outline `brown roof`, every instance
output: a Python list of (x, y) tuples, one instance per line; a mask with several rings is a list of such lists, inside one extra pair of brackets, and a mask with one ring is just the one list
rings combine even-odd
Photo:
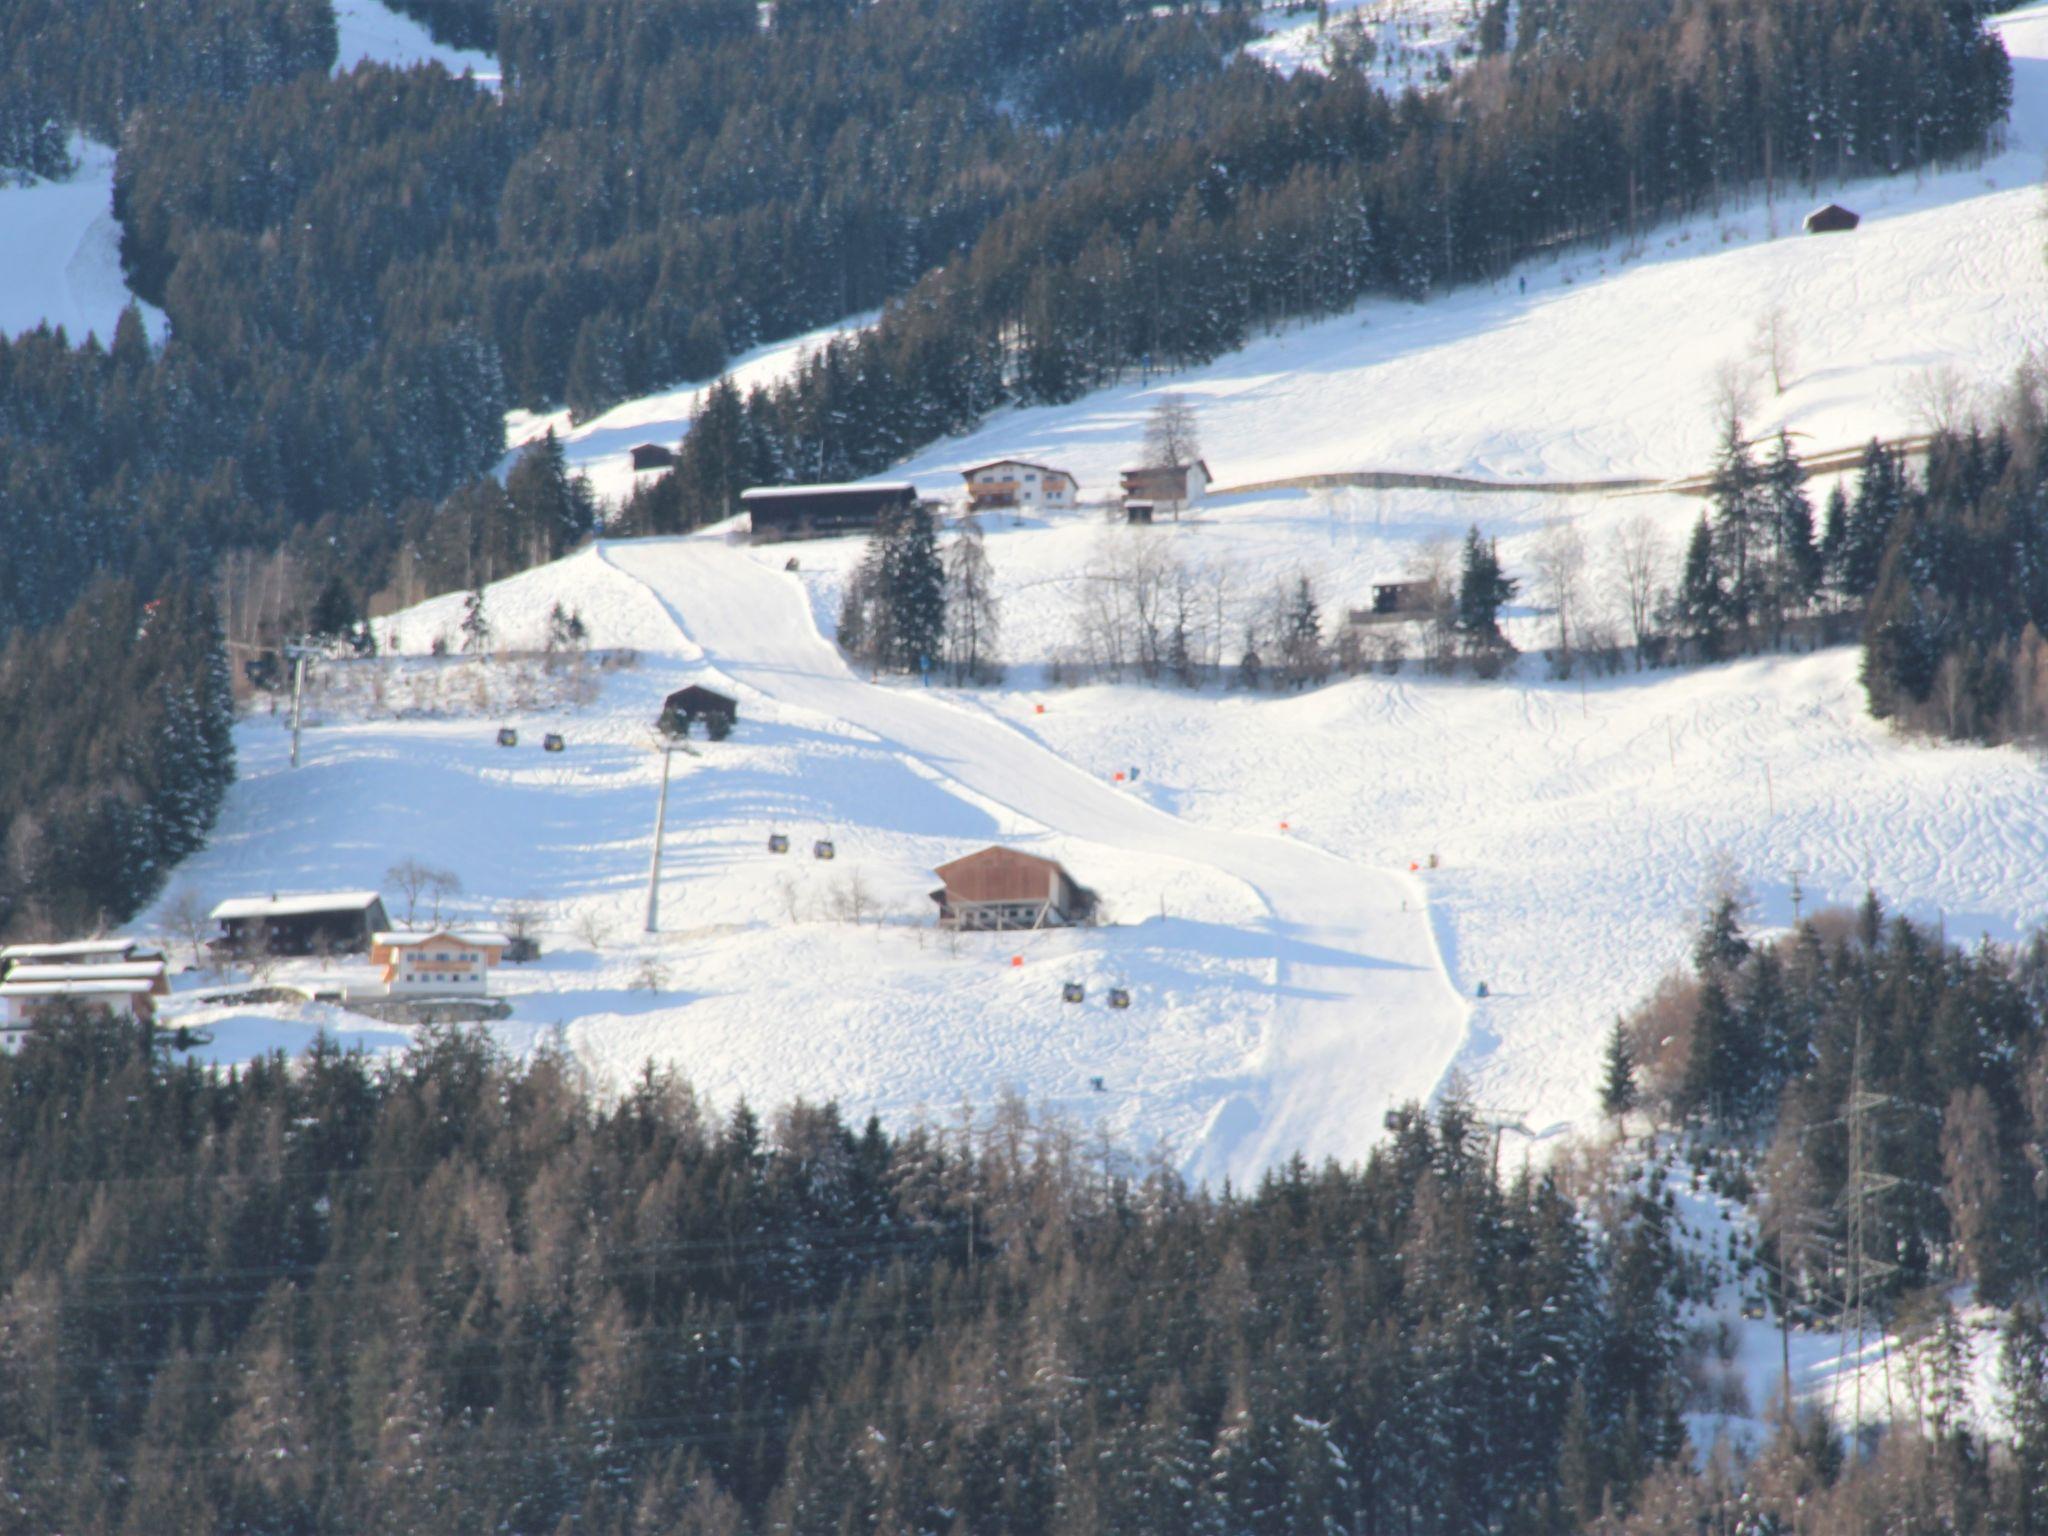
[(1075, 883), (1057, 862), (1006, 848), (991, 847), (938, 867), (934, 872), (941, 878), (949, 895), (969, 902), (1043, 900), (1055, 895), (1054, 880), (1064, 878), (1070, 886)]

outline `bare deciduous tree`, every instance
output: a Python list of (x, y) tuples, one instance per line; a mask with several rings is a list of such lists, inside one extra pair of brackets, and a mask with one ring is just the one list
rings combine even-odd
[(874, 896), (860, 869), (856, 867), (845, 874), (833, 888), (831, 898), (833, 914), (838, 919), (859, 925), (875, 912)]
[(451, 899), (462, 894), (463, 888), (462, 882), (454, 872), (443, 869), (437, 869), (430, 872), (426, 889), (432, 903), (431, 921), (436, 924), (441, 923), (442, 904), (444, 900)]
[(1788, 308), (1782, 301), (1775, 299), (1758, 317), (1754, 329), (1754, 349), (1757, 360), (1770, 377), (1776, 394), (1784, 395), (1795, 364), (1796, 334)]
[(170, 894), (161, 910), (160, 917), (165, 928), (188, 945), (195, 965), (208, 963), (211, 957), (206, 945), (212, 928), (209, 906), (193, 887), (181, 886)]
[(594, 951), (601, 950), (609, 941), (612, 930), (612, 921), (600, 906), (590, 906), (577, 913), (572, 929), (573, 934), (590, 949)]
[(1175, 393), (1166, 393), (1159, 398), (1146, 422), (1144, 444), (1144, 457), (1148, 467), (1177, 467), (1193, 463), (1200, 455), (1197, 418), (1194, 408), (1185, 397)]
[(1904, 393), (1912, 418), (1923, 431), (1931, 433), (1949, 433), (1966, 429), (1978, 411), (1975, 391), (1966, 375), (1952, 364), (1929, 365), (1915, 372), (1906, 383)]
[(1741, 421), (1753, 414), (1754, 390), (1750, 370), (1745, 360), (1738, 356), (1725, 359), (1716, 367), (1710, 382), (1709, 401), (1717, 421)]
[(414, 857), (409, 857), (389, 867), (385, 873), (385, 881), (402, 895), (406, 903), (404, 921), (408, 927), (413, 923), (419, 898), (428, 888), (437, 873)]
[(1617, 528), (1609, 555), (1615, 584), (1621, 592), (1638, 669), (1644, 664), (1644, 650), (1656, 608), (1659, 575), (1667, 558), (1665, 541), (1653, 518), (1648, 513), (1637, 513)]
[(1561, 666), (1569, 667), (1575, 628), (1584, 582), (1586, 551), (1584, 540), (1576, 525), (1559, 518), (1547, 523), (1537, 543), (1535, 564), (1540, 599), (1553, 609), (1557, 626), (1557, 643)]

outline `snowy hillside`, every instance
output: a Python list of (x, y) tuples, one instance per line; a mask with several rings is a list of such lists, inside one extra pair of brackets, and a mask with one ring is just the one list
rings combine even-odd
[[(1550, 683), (1534, 663), (1503, 684), (1375, 674), (1291, 698), (1048, 683), (1093, 572), (1145, 551), (1205, 572), (1230, 636), (1279, 581), (1310, 575), (1329, 615), (1477, 521), (1521, 572), (1546, 521), (1574, 521), (1598, 555), (1621, 521), (1645, 513), (1662, 527), (1671, 561), (1698, 505), (1685, 497), (1280, 490), (1221, 496), (1182, 525), (1121, 531), (1091, 512), (991, 527), (1011, 683), (982, 693), (864, 685), (825, 642), (858, 541), (804, 544), (799, 574), (712, 531), (687, 540), (609, 544), (489, 590), (498, 645), (536, 647), (553, 603), (578, 610), (598, 647), (631, 647), (639, 665), (603, 674), (592, 705), (546, 689), (503, 723), (568, 733), (566, 755), (492, 746), (497, 714), (398, 721), (344, 716), (313, 732), (295, 777), (275, 721), (243, 727), (244, 774), (215, 843), (179, 876), (201, 894), (370, 883), (408, 853), (461, 874), (475, 916), (531, 895), (549, 908), (548, 960), (513, 974), (515, 1045), (561, 1026), (578, 1054), (615, 1082), (650, 1055), (676, 1064), (723, 1101), (826, 1094), (900, 1118), (1016, 1090), (1171, 1150), (1193, 1172), (1247, 1174), (1294, 1150), (1351, 1156), (1371, 1142), (1388, 1101), (1430, 1093), (1456, 1065), (1486, 1103), (1546, 1134), (1589, 1119), (1601, 1031), (1682, 956), (1702, 885), (1731, 869), (1749, 881), (1760, 926), (1789, 922), (1794, 870), (1808, 905), (1853, 902), (1870, 882), (1960, 934), (2011, 938), (2038, 919), (2038, 871), (2048, 853), (2048, 782), (2026, 754), (1901, 743), (1868, 720), (1846, 650), (1686, 672)], [(2048, 137), (2048, 7), (2005, 19), (2019, 99), (2008, 150), (1986, 165), (1837, 192), (1867, 218), (1853, 236), (1790, 235), (1806, 198), (1651, 232), (1639, 253), (1570, 253), (1492, 288), (1360, 312), (1270, 338), (1209, 368), (1002, 418), (909, 464), (921, 484), (951, 494), (959, 465), (1014, 452), (1073, 468), (1091, 497), (1108, 492), (1162, 390), (1195, 399), (1208, 461), (1223, 485), (1374, 466), (1521, 478), (1676, 477), (1708, 461), (1717, 369), (1741, 358), (1759, 430), (1787, 426), (1808, 450), (1916, 428), (1960, 379), (1982, 388), (2034, 338), (2041, 286), (2035, 178)], [(944, 938), (929, 926), (932, 866), (998, 838), (1054, 854), (1106, 896), (1110, 926), (1026, 939)], [(639, 938), (656, 771), (647, 730), (664, 692), (701, 677), (738, 695), (744, 724), (733, 741), (678, 762), (660, 936)], [(568, 432), (572, 460), (615, 467), (631, 442), (677, 436), (693, 395), (684, 390)], [(327, 1015), (200, 1011), (222, 1052), (298, 1037)], [(1748, 337), (1756, 314), (1782, 303), (1796, 341), (1782, 396), (1764, 381)], [(459, 594), (385, 623), (407, 657), (459, 639)], [(1549, 619), (1527, 604), (1511, 621), (1524, 644), (1541, 644)], [(768, 378), (805, 343), (749, 359)], [(1128, 1014), (1101, 1006), (1108, 985), (1134, 989)], [(1058, 1001), (1065, 979), (1088, 985), (1081, 1007)], [(816, 838), (837, 843), (830, 864), (803, 856)]]
[(346, 72), (362, 61), (402, 68), (425, 62), (439, 63), (453, 75), (470, 74), (482, 83), (495, 88), (502, 76), (497, 60), (486, 52), (448, 47), (435, 41), (422, 24), (374, 0), (333, 0), (338, 36), (337, 72)]
[[(121, 313), (131, 300), (120, 265), (120, 229), (112, 213), (113, 149), (76, 136), (69, 149), (77, 168), (71, 179), (59, 183), (35, 178), (22, 185), (0, 184), (0, 334), (12, 336), (46, 323), (63, 327), (72, 342), (82, 342), (89, 332), (108, 342)], [(144, 317), (152, 338), (160, 339), (167, 325), (163, 313), (144, 305)]]
[[(574, 424), (567, 409), (544, 413), (520, 410), (507, 413), (507, 449), (515, 450), (554, 430), (573, 466), (588, 477), (594, 489), (609, 502), (618, 503), (630, 495), (635, 479), (630, 450), (643, 442), (674, 447), (688, 431), (692, 416), (711, 381), (701, 381), (626, 402), (584, 423)], [(769, 387), (795, 372), (807, 357), (835, 337), (862, 329), (878, 317), (871, 313), (786, 340), (765, 344), (733, 359), (725, 373), (743, 393), (757, 387)]]
[[(0, 334), (12, 336), (46, 323), (64, 328), (72, 342), (82, 342), (89, 332), (108, 342), (122, 310), (133, 300), (120, 265), (120, 228), (111, 211), (115, 153), (113, 147), (75, 136), (70, 149), (78, 170), (64, 183), (36, 179), (19, 186), (0, 181)], [(419, 24), (374, 0), (333, 0), (339, 39), (337, 70), (345, 71), (364, 61), (401, 67), (434, 60), (456, 75), (466, 72), (495, 87), (500, 73), (496, 60), (486, 53), (448, 48), (434, 42)], [(152, 305), (141, 306), (152, 339), (161, 340), (167, 329), (167, 317)]]

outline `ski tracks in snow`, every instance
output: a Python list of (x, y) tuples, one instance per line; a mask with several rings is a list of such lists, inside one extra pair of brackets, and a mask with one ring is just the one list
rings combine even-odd
[(1350, 861), (1282, 834), (1200, 827), (1120, 792), (1005, 722), (928, 694), (862, 682), (819, 632), (800, 584), (738, 549), (703, 537), (606, 545), (602, 558), (655, 593), (705, 662), (739, 687), (862, 730), (963, 792), (1064, 837), (1123, 850), (1161, 864), (1198, 863), (1233, 877), (1256, 893), (1269, 915), (1261, 929), (1234, 936), (1270, 958), (1275, 995), (1271, 1025), (1249, 1051), (1236, 1080), (1193, 1085), (1212, 1099), (1200, 1148), (1191, 1149), (1187, 1171), (1201, 1178), (1250, 1177), (1292, 1154), (1358, 1158), (1377, 1140), (1387, 1106), (1431, 1095), (1466, 1043), (1467, 1009), (1448, 978), (1420, 881)]

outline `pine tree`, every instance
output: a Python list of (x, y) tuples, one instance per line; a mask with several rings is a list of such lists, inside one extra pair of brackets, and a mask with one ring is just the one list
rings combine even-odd
[(1703, 662), (1718, 660), (1723, 654), (1726, 636), (1726, 599), (1712, 531), (1704, 516), (1696, 525), (1687, 550), (1679, 587), (1673, 599), (1672, 616)]
[(492, 632), (485, 608), (485, 593), (480, 585), (465, 597), (464, 614), (460, 627), (463, 639), (461, 648), (466, 652), (483, 653), (489, 649)]
[(1786, 608), (1803, 608), (1817, 596), (1823, 572), (1822, 553), (1816, 544), (1812, 504), (1805, 491), (1803, 467), (1791, 447), (1787, 433), (1780, 431), (1771, 460), (1764, 470), (1764, 488), (1774, 540), (1774, 555), (1771, 591), (1774, 639)]
[(1484, 668), (1495, 666), (1515, 653), (1499, 626), (1500, 609), (1517, 591), (1519, 582), (1502, 574), (1496, 543), (1483, 539), (1476, 524), (1469, 529), (1464, 548), (1456, 610), (1455, 625), (1469, 652)]
[(921, 671), (941, 659), (946, 629), (946, 577), (930, 512), (920, 504), (902, 514), (887, 533), (882, 562), (882, 576), (890, 622), (886, 656), (891, 665), (906, 671)]
[(1320, 612), (1311, 581), (1306, 574), (1299, 574), (1294, 592), (1284, 607), (1280, 645), (1281, 661), (1286, 679), (1298, 689), (1324, 680), (1328, 674), (1328, 658), (1321, 631)]
[(1603, 1112), (1619, 1126), (1638, 1100), (1633, 1052), (1623, 1021), (1617, 1017), (1610, 1034), (1605, 1056), (1601, 1101)]
[(2014, 1468), (2015, 1519), (2012, 1536), (2039, 1536), (2048, 1531), (2048, 1340), (2040, 1311), (2024, 1301), (2013, 1308), (2002, 1331), (2000, 1350), (2003, 1406), (2010, 1433)]
[[(1722, 611), (1747, 647), (1752, 621), (1764, 605), (1768, 576), (1765, 560), (1767, 510), (1759, 494), (1761, 480), (1738, 418), (1731, 415), (1724, 424), (1722, 449), (1709, 488), (1713, 509), (1711, 532), (1713, 550), (1722, 579)], [(1687, 575), (1692, 574), (1689, 554)]]

